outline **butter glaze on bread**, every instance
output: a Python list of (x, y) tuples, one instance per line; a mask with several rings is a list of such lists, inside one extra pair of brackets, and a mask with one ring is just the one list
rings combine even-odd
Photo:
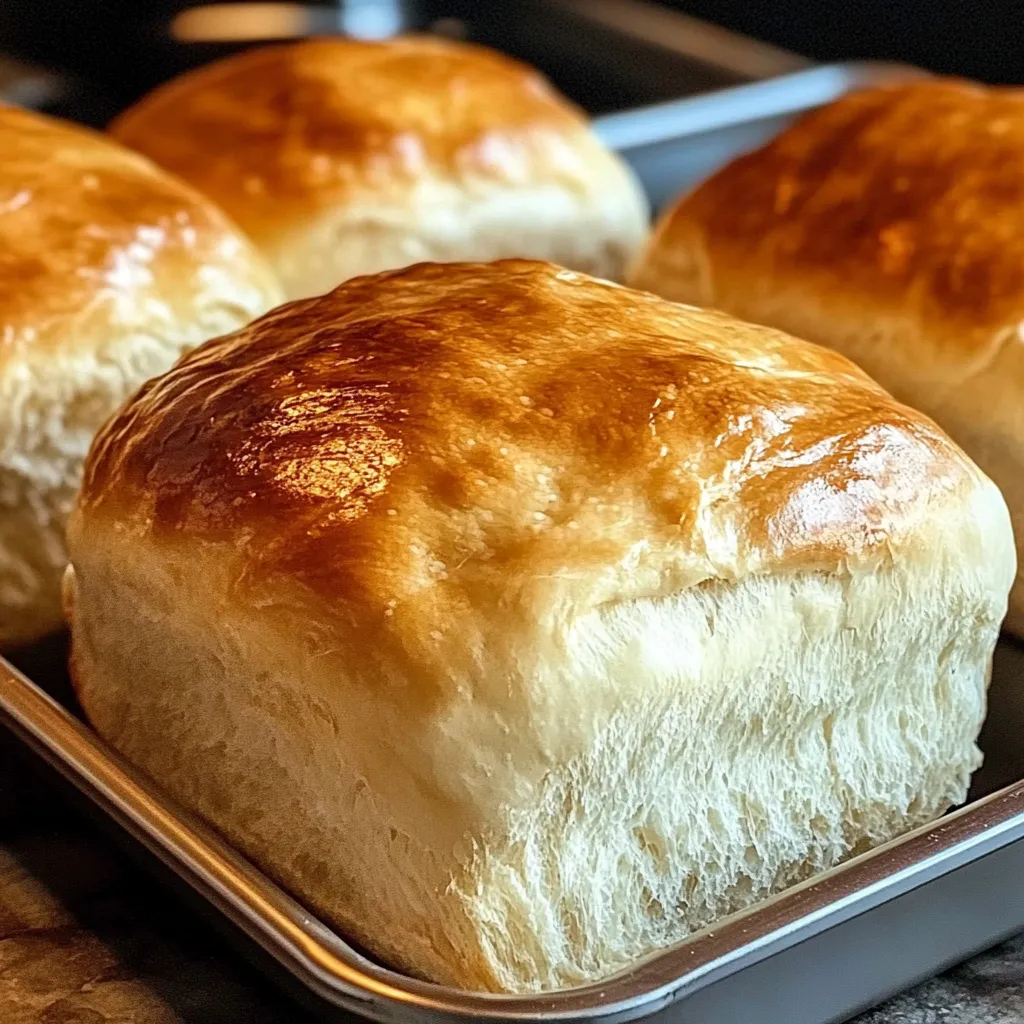
[(270, 271), (246, 239), (211, 204), (143, 159), (100, 135), (32, 113), (0, 105), (0, 649), (32, 641), (61, 625), (60, 580), (66, 561), (63, 530), (79, 481), (82, 461), (95, 430), (141, 382), (168, 368), (182, 352), (217, 334), (235, 329), (273, 305), (280, 293)]
[(429, 260), (486, 260), (509, 256), (541, 258), (606, 277), (619, 277), (648, 234), (648, 208), (639, 186), (624, 162), (601, 145), (583, 115), (531, 68), (482, 47), (414, 36), (380, 43), (333, 38), (255, 49), (185, 75), (153, 92), (111, 125), (114, 135), (210, 195), (246, 229), (274, 264), (292, 298), (318, 294), (351, 277)]
[(425, 266), (354, 280), (326, 296), (280, 308), (237, 334), (211, 342), (136, 395), (97, 437), (70, 532), (73, 565), (66, 582), (76, 689), (93, 724), (114, 746), (216, 826), (321, 915), (387, 961), (428, 979), (479, 990), (533, 991), (598, 979), (730, 912), (931, 818), (964, 798), (983, 714), (987, 669), (1014, 570), (1007, 510), (996, 488), (929, 420), (897, 403), (840, 355), (719, 314), (690, 309), (537, 262)]
[[(648, 251), (633, 270), (631, 283), (673, 299), (718, 307), (740, 317), (777, 327), (844, 352), (897, 397), (933, 416), (1000, 486), (1010, 507), (1019, 547), (1024, 531), (1024, 287), (1024, 90), (991, 88), (939, 79), (854, 94), (807, 116), (767, 146), (734, 162), (681, 201), (665, 216)], [(1024, 580), (1018, 577), (1010, 603), (1009, 628), (1024, 634)]]

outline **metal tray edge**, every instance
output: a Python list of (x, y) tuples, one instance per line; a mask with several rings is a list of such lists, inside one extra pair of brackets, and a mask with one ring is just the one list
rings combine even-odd
[(892, 62), (854, 61), (817, 66), (765, 79), (713, 91), (702, 95), (601, 115), (592, 121), (593, 128), (606, 145), (621, 152), (667, 141), (675, 141), (740, 124), (796, 114), (832, 101), (854, 89), (926, 77), (929, 73), (914, 66)]
[(344, 942), (251, 865), (204, 824), (173, 806), (153, 784), (122, 761), (95, 733), (4, 660), (0, 658), (0, 721), (276, 958), (312, 990), (331, 1003), (381, 1020), (410, 1019), (426, 1022), (455, 1019), (564, 1020), (598, 1019), (614, 1024), (649, 1014), (715, 980), (741, 960), (749, 965), (924, 884), (938, 876), (1024, 838), (1024, 782), (1011, 786), (730, 918), (598, 984), (537, 996), (507, 996), (458, 991), (414, 979), (372, 963)]

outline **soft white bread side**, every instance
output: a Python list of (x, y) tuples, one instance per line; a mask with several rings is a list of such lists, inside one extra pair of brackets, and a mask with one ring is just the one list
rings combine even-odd
[(430, 260), (489, 260), (512, 256), (540, 258), (605, 277), (618, 278), (647, 237), (649, 212), (643, 193), (626, 164), (601, 144), (582, 115), (535, 71), (484, 47), (414, 36), (380, 43), (331, 38), (251, 50), (186, 74), (144, 98), (111, 125), (112, 134), (196, 186), (220, 204), (248, 232), (271, 261), (292, 298), (319, 294), (352, 277)]
[[(776, 327), (843, 352), (900, 399), (934, 417), (1001, 488), (1012, 514), (1020, 559), (1024, 537), (1024, 235), (1024, 90), (992, 89), (942, 78), (853, 94), (803, 119), (767, 146), (732, 163), (678, 203), (663, 217), (652, 243), (631, 273), (631, 284), (675, 300), (717, 307), (742, 318)], [(1019, 574), (1010, 600), (1007, 628), (1024, 636), (1024, 576)]]
[(243, 235), (210, 203), (145, 160), (100, 135), (26, 111), (0, 106), (0, 563), (0, 649), (33, 641), (61, 626), (60, 579), (67, 562), (63, 531), (80, 479), (82, 462), (96, 429), (142, 381), (167, 369), (184, 351), (217, 334), (234, 330), (278, 302), (281, 294), (272, 273)]
[(999, 492), (929, 420), (901, 406), (839, 355), (724, 316), (688, 309), (539, 263), (426, 266), (354, 281), (323, 298), (281, 308), (233, 337), (212, 341), (138, 394), (97, 437), (71, 527), (66, 599), (73, 628), (73, 680), (91, 722), (120, 751), (220, 830), (320, 914), (386, 960), (419, 975), (466, 988), (530, 992), (600, 978), (730, 912), (933, 817), (964, 797), (984, 713), (987, 670), (1015, 567), (1008, 515)]

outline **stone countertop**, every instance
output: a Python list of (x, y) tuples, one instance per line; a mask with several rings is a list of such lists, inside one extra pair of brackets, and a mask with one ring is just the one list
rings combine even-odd
[[(35, 778), (0, 743), (0, 1021), (7, 1024), (312, 1024), (314, 1018), (287, 998), (216, 935), (209, 925), (125, 857), (109, 838)], [(1007, 1024), (1024, 1021), (1024, 936), (978, 958), (860, 1018), (859, 1024)]]

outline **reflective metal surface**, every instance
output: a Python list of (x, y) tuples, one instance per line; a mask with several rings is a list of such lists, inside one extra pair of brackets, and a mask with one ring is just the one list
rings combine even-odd
[(856, 62), (803, 69), (777, 77), (632, 110), (609, 112), (595, 119), (595, 129), (608, 145), (621, 152), (641, 178), (655, 210), (716, 171), (734, 157), (765, 143), (802, 112), (832, 101), (854, 89), (922, 76), (921, 70), (900, 64)]

